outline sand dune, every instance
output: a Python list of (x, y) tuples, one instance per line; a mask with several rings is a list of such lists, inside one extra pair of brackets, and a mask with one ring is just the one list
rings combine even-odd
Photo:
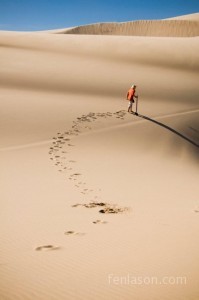
[(199, 13), (194, 18), (190, 19), (191, 18), (179, 18), (166, 20), (138, 21), (119, 23), (100, 23), (83, 26), (80, 26), (64, 30), (57, 31), (54, 33), (77, 34), (81, 34), (86, 35), (84, 34), (97, 35), (109, 35), (132, 36), (144, 36), (167, 37), (193, 37), (199, 35)]
[[(198, 219), (199, 205), (198, 198), (199, 90), (198, 81), (199, 62), (198, 13), (169, 20), (95, 24), (67, 29), (28, 33), (0, 31), (0, 162), (1, 220), (0, 299), (38, 300), (93, 299), (133, 300), (164, 299), (197, 300), (199, 295), (198, 284)], [(138, 85), (138, 116), (127, 113), (126, 92), (133, 82)], [(139, 278), (149, 280), (155, 277), (159, 282), (136, 284), (128, 280)], [(187, 280), (180, 284), (176, 282), (178, 276)], [(167, 276), (167, 284), (162, 282)]]

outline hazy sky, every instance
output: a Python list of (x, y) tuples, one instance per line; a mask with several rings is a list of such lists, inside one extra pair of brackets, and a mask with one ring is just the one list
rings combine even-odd
[(116, 21), (121, 22), (126, 21), (146, 19), (159, 19), (193, 13), (199, 12), (199, 0), (118, 0), (103, 0), (99, 1), (85, 0), (22, 0), (0, 0), (0, 30), (25, 30), (29, 31), (36, 30), (51, 29), (62, 28), (100, 22), (109, 22)]

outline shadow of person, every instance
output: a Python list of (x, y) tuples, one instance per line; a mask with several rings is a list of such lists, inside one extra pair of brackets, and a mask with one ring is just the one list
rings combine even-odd
[(193, 145), (197, 147), (199, 147), (199, 144), (198, 144), (187, 137), (186, 136), (165, 124), (153, 119), (135, 112), (136, 113), (132, 113), (135, 115), (136, 115), (136, 116), (141, 118), (152, 122), (162, 127), (163, 127), (168, 130), (179, 136)]

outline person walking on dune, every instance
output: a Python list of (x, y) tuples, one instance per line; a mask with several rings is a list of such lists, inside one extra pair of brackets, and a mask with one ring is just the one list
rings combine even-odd
[[(128, 112), (132, 113), (133, 112), (132, 109), (133, 103), (135, 102), (134, 98), (138, 99), (138, 95), (136, 93), (136, 85), (132, 85), (128, 92), (127, 93), (127, 99), (129, 102), (128, 108)], [(137, 115), (137, 111), (136, 109), (136, 113)]]

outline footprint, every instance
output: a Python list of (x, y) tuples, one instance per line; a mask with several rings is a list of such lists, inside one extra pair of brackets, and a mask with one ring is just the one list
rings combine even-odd
[(83, 204), (84, 207), (89, 208), (93, 208), (99, 206), (106, 206), (106, 204), (102, 202), (91, 202), (88, 204)]
[(95, 224), (107, 224), (109, 222), (101, 220), (97, 220), (92, 222)]
[(99, 213), (110, 214), (115, 214), (124, 212), (124, 211), (128, 209), (126, 208), (111, 207), (110, 207), (106, 206), (108, 207), (106, 207), (103, 209), (99, 210)]
[(82, 236), (86, 234), (84, 233), (83, 233), (72, 231), (67, 231), (63, 233), (66, 235), (75, 235)]
[(80, 176), (82, 174), (80, 173), (75, 173), (70, 176)]
[(106, 213), (104, 214), (111, 213), (117, 213), (114, 209), (110, 208), (106, 208), (99, 211), (101, 213)]
[(89, 202), (91, 203), (82, 204), (78, 204), (72, 205), (72, 207), (76, 207), (81, 206), (88, 208), (94, 208), (100, 206), (105, 206), (108, 204), (101, 202)]
[(72, 205), (72, 207), (75, 207), (82, 206), (82, 204), (76, 204)]
[(56, 250), (60, 249), (60, 247), (51, 245), (43, 245), (45, 246), (40, 246), (35, 248), (36, 251), (43, 251)]

